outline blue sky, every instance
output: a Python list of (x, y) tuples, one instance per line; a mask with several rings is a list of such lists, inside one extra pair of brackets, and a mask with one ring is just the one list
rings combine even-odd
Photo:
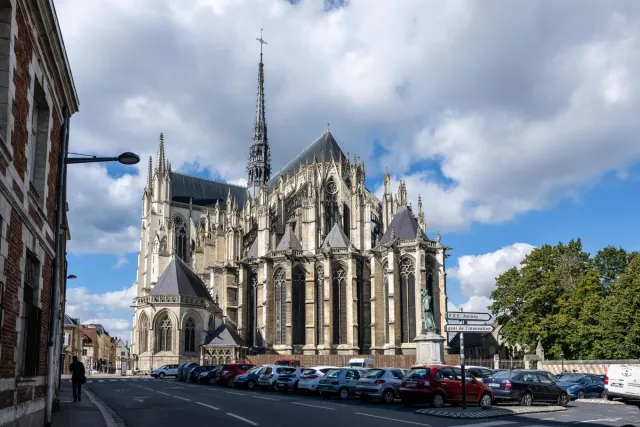
[(533, 247), (580, 237), (586, 250), (594, 253), (607, 244), (639, 251), (637, 218), (640, 180), (640, 120), (640, 86), (634, 77), (640, 70), (640, 4), (578, 1), (514, 3), (510, 1), (477, 2), (425, 0), (371, 3), (365, 0), (338, 1), (330, 8), (324, 0), (203, 1), (198, 2), (101, 0), (99, 6), (78, 0), (57, 0), (56, 6), (81, 103), (80, 111), (71, 120), (70, 151), (107, 156), (133, 150), (144, 159), (138, 166), (74, 165), (69, 168), (69, 215), (72, 239), (69, 245), (69, 271), (79, 277), (68, 284), (67, 312), (83, 321), (101, 321), (113, 335), (128, 337), (140, 231), (141, 196), (145, 184), (148, 155), (155, 156), (160, 132), (164, 133), (167, 156), (175, 170), (243, 183), (255, 107), (260, 28), (264, 28), (267, 117), (274, 172), (319, 136), (330, 122), (331, 132), (345, 152), (356, 153), (366, 162), (368, 188), (379, 194), (385, 169), (389, 168), (394, 192), (400, 179), (405, 180), (413, 207), (421, 194), (430, 238), (439, 229), (444, 243), (454, 248), (448, 261), (448, 291), (451, 304), (481, 311), (487, 306), (495, 277), (521, 260)]

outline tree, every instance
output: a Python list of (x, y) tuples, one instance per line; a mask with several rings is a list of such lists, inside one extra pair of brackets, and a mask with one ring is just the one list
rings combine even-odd
[(610, 292), (614, 282), (627, 268), (629, 261), (629, 254), (622, 248), (617, 248), (613, 246), (608, 246), (598, 251), (593, 260), (593, 264), (599, 273), (600, 279), (608, 293)]

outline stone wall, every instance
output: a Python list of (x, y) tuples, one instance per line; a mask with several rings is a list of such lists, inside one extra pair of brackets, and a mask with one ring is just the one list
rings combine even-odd
[(570, 372), (587, 373), (601, 375), (606, 375), (610, 365), (615, 364), (633, 364), (640, 365), (640, 359), (633, 359), (629, 360), (578, 360), (552, 361), (548, 360), (544, 361), (538, 361), (537, 368), (557, 374), (564, 372)]
[[(412, 355), (294, 355), (290, 356), (274, 355), (251, 355), (245, 357), (246, 361), (257, 365), (274, 364), (276, 360), (285, 359), (298, 360), (304, 366), (337, 366), (339, 367), (346, 366), (349, 360), (356, 358), (370, 358), (374, 360), (374, 367), (391, 367), (409, 369), (412, 365), (416, 363), (416, 357)], [(456, 365), (459, 363), (459, 356), (455, 355), (445, 355), (445, 364)]]

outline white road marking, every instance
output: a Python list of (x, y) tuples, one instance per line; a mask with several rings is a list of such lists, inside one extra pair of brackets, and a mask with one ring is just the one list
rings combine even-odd
[(605, 421), (610, 422), (614, 422), (622, 419), (624, 418), (621, 417), (617, 418), (606, 418), (589, 420), (580, 421), (583, 423), (601, 422)]
[(168, 393), (163, 392), (159, 391), (156, 392), (161, 394), (170, 396), (170, 394)]
[(197, 404), (210, 408), (210, 409), (219, 410), (219, 408), (204, 403), (198, 402), (194, 402)]
[(106, 381), (104, 380), (98, 380), (98, 382), (102, 383)]
[[(362, 413), (355, 412), (356, 415), (366, 416), (371, 417), (388, 420), (399, 422), (416, 425), (425, 426), (430, 426), (430, 424), (421, 423), (410, 421), (403, 420), (392, 418)], [(477, 425), (473, 425), (474, 427)]]
[(243, 421), (249, 424), (256, 426), (259, 424), (257, 423), (256, 423), (243, 417), (236, 415), (232, 413), (228, 413), (226, 414), (235, 418)]
[(266, 397), (256, 396), (252, 396), (252, 398), (262, 399), (265, 400), (276, 401), (280, 401), (280, 399), (275, 399)]
[(241, 396), (245, 395), (245, 393), (241, 393), (235, 392), (225, 391), (225, 393), (230, 394), (239, 395), (243, 395)]
[(189, 399), (177, 396), (172, 396), (174, 397), (182, 400), (189, 401), (191, 400)]
[(87, 381), (88, 384), (92, 384), (94, 382), (92, 381)]
[(118, 380), (113, 379), (111, 380), (109, 381), (111, 382), (115, 382)]
[(290, 402), (293, 404), (304, 406), (312, 407), (317, 408), (331, 410), (336, 410), (336, 408), (332, 408), (323, 406), (320, 406), (308, 404), (296, 402)]
[(516, 422), (512, 421), (495, 421), (493, 422), (489, 422), (473, 424), (466, 424), (467, 426), (480, 427), (489, 427), (505, 425), (516, 424)]

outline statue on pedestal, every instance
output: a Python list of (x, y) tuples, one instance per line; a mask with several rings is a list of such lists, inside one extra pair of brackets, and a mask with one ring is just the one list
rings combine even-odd
[(422, 310), (423, 314), (422, 319), (422, 333), (425, 334), (431, 332), (436, 332), (437, 330), (431, 309), (431, 298), (426, 287), (424, 287), (421, 294), (422, 298)]

